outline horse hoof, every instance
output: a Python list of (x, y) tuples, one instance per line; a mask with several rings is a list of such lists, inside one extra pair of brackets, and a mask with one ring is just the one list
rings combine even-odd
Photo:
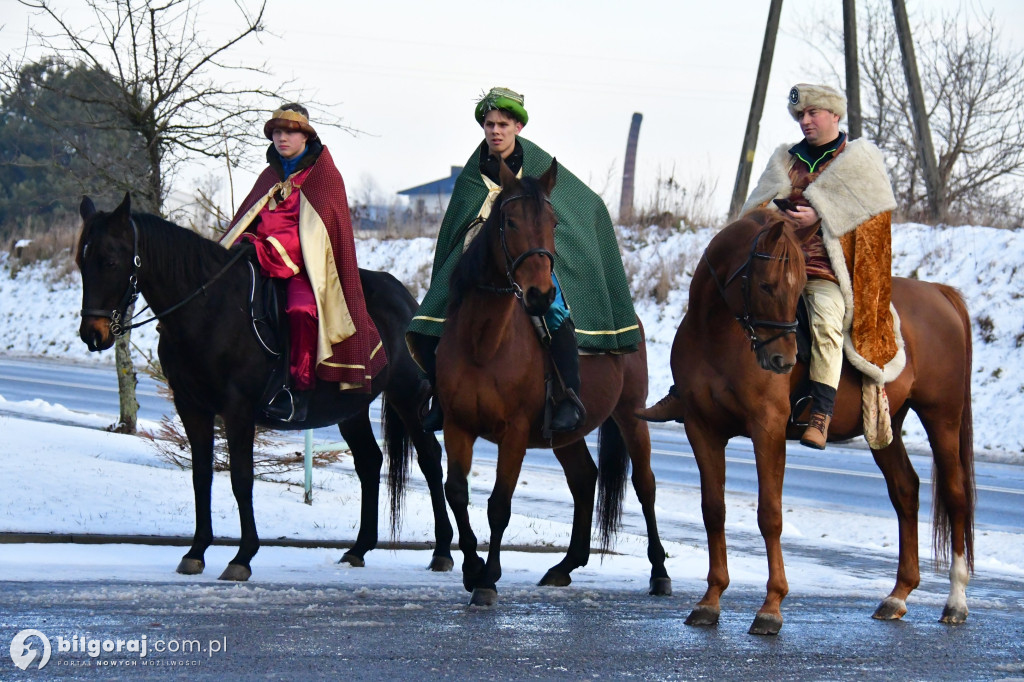
[(697, 606), (690, 613), (685, 622), (686, 625), (697, 626), (717, 626), (720, 614), (720, 608), (708, 606)]
[(567, 573), (553, 569), (549, 569), (537, 585), (541, 586), (564, 587), (571, 585), (571, 576)]
[(747, 634), (760, 635), (777, 635), (781, 628), (783, 623), (782, 617), (779, 615), (758, 613), (755, 618)]
[(672, 583), (670, 577), (653, 577), (650, 579), (649, 592), (650, 595), (659, 596), (672, 596)]
[(243, 582), (248, 580), (251, 575), (251, 570), (247, 567), (236, 564), (228, 564), (228, 565), (221, 575), (219, 576), (218, 580)]
[(454, 563), (452, 557), (434, 555), (428, 567), (429, 570), (435, 572), (448, 572), (452, 571), (454, 567)]
[(187, 575), (195, 575), (202, 574), (205, 567), (205, 563), (203, 560), (183, 557), (176, 568), (176, 573)]
[(366, 566), (363, 557), (349, 553), (345, 553), (338, 563), (341, 564), (348, 564), (353, 567), (357, 567), (361, 568)]
[(872, 616), (874, 619), (883, 620), (894, 620), (902, 618), (907, 612), (905, 601), (894, 597), (886, 597), (880, 604)]
[(492, 606), (497, 603), (498, 595), (497, 591), (495, 589), (485, 588), (475, 588), (472, 592), (470, 603), (471, 606)]
[(967, 609), (962, 607), (952, 607), (946, 604), (939, 622), (952, 625), (966, 622), (968, 614)]

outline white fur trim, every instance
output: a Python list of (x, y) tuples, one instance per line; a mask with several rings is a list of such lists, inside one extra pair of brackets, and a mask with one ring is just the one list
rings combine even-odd
[(896, 208), (896, 202), (880, 150), (871, 143), (864, 140), (847, 141), (845, 149), (834, 159), (803, 193), (805, 197), (821, 216), (823, 231), (837, 237), (852, 231), (872, 217)]

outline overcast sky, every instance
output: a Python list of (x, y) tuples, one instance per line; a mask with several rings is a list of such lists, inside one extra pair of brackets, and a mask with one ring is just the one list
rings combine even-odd
[[(676, 0), (523, 0), (513, 3), (478, 3), (461, 0), (374, 2), (270, 0), (265, 21), (274, 35), (247, 44), (235, 54), (250, 64), (265, 60), (278, 78), (288, 79), (365, 134), (354, 137), (333, 129), (321, 132), (356, 199), (372, 187), (385, 200), (395, 191), (447, 176), (451, 165), (461, 165), (482, 136), (471, 112), (479, 93), (497, 84), (523, 92), (531, 119), (523, 134), (553, 154), (616, 207), (628, 129), (633, 111), (644, 115), (638, 148), (637, 208), (651, 200), (657, 179), (672, 176), (688, 187), (703, 179), (716, 183), (715, 206), (724, 212), (732, 190), (769, 7), (768, 0), (732, 0), (700, 3)], [(800, 137), (784, 106), (790, 85), (826, 68), (817, 52), (808, 49), (803, 32), (811, 19), (833, 12), (840, 26), (842, 1), (792, 0), (785, 3), (754, 167), (755, 180), (775, 145)], [(991, 10), (1001, 22), (1008, 45), (1024, 45), (1024, 3), (1019, 0), (976, 0), (963, 3), (966, 11)], [(23, 47), (30, 13), (15, 0), (0, 0), (0, 49), (5, 55)], [(238, 10), (228, 1), (200, 0), (204, 26), (215, 39), (237, 25)], [(958, 0), (906, 0), (912, 22), (962, 5)], [(248, 187), (255, 175), (235, 176), (236, 187)], [(75, 0), (55, 0), (54, 4), (75, 8)]]

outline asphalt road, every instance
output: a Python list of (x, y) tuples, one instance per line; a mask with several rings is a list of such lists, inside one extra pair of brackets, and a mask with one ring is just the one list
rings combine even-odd
[[(1024, 622), (1017, 607), (976, 605), (967, 623), (953, 628), (937, 623), (933, 609), (919, 607), (902, 622), (878, 622), (868, 617), (876, 604), (861, 599), (843, 598), (787, 601), (785, 626), (777, 637), (756, 637), (745, 633), (761, 597), (751, 592), (731, 591), (720, 624), (713, 629), (684, 626), (689, 604), (688, 597), (655, 598), (635, 593), (550, 588), (504, 595), (499, 608), (466, 608), (459, 586), (430, 591), (370, 585), (354, 591), (321, 586), (227, 585), (195, 587), (179, 584), (0, 583), (0, 632), (5, 639), (22, 627), (34, 627), (51, 639), (52, 657), (44, 670), (17, 671), (5, 655), (0, 664), (3, 679), (317, 679), (388, 680), (627, 679), (753, 679), (880, 680), (1009, 679), (1024, 675)], [(147, 657), (135, 653), (58, 651), (58, 636), (83, 642), (147, 639)]]

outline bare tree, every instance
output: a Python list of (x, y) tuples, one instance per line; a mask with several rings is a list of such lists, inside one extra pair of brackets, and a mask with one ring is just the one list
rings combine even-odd
[[(181, 162), (197, 156), (240, 159), (245, 149), (261, 139), (259, 123), (278, 96), (275, 91), (249, 82), (258, 82), (267, 76), (265, 66), (228, 62), (231, 50), (247, 39), (256, 38), (266, 30), (263, 22), (265, 0), (252, 12), (236, 0), (240, 16), (239, 27), (225, 38), (211, 43), (201, 32), (200, 0), (86, 0), (92, 20), (72, 22), (48, 0), (19, 0), (36, 11), (42, 21), (33, 22), (32, 34), (47, 57), (71, 67), (82, 65), (95, 72), (109, 74), (115, 87), (112, 97), (108, 89), (65, 92), (63, 96), (76, 98), (82, 105), (114, 110), (115, 114), (105, 121), (93, 121), (97, 128), (114, 126), (141, 139), (147, 164), (143, 181), (128, 189), (136, 195), (135, 206), (159, 213), (172, 175)], [(120, 338), (115, 353), (121, 399), (120, 431), (135, 432), (137, 407), (135, 399), (136, 376), (129, 352), (128, 336)], [(0, 76), (9, 86), (23, 74), (19, 61), (8, 56), (0, 69)], [(87, 159), (91, 150), (77, 138), (59, 139)], [(62, 136), (60, 121), (52, 121), (55, 136)], [(43, 79), (36, 86), (44, 90), (49, 84)]]
[[(1002, 41), (997, 19), (992, 13), (967, 16), (959, 11), (932, 20), (918, 21), (914, 28), (917, 58), (939, 170), (941, 189), (948, 220), (973, 221), (998, 226), (1019, 226), (1024, 214), (1019, 198), (1024, 178), (1024, 77), (1024, 51)], [(912, 112), (900, 58), (892, 13), (888, 1), (874, 0), (859, 14), (861, 42), (860, 55), (864, 135), (884, 150), (900, 209), (906, 218), (921, 220), (927, 213), (927, 194), (913, 132)], [(842, 30), (819, 30), (807, 35), (832, 36), (831, 54), (842, 54)]]
[[(239, 28), (218, 42), (211, 42), (200, 32), (199, 0), (86, 0), (93, 20), (73, 23), (48, 0), (20, 0), (24, 5), (37, 11), (43, 22), (35, 22), (31, 32), (44, 52), (68, 64), (83, 64), (111, 75), (118, 87), (115, 98), (71, 94), (83, 103), (114, 108), (118, 122), (143, 139), (148, 160), (148, 175), (143, 186), (131, 188), (139, 197), (138, 204), (159, 212), (171, 177), (181, 162), (197, 156), (242, 158), (244, 150), (260, 139), (258, 125), (278, 96), (275, 90), (248, 83), (262, 80), (268, 75), (264, 66), (228, 62), (231, 50), (247, 39), (258, 38), (266, 29), (263, 23), (265, 0), (253, 11), (236, 2), (240, 17)], [(8, 57), (2, 76), (9, 80), (18, 74), (17, 64)]]

